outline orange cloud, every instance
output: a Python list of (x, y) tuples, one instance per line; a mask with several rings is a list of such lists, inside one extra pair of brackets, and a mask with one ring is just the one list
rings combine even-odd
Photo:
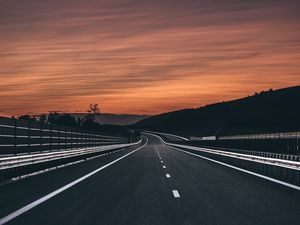
[(214, 2), (207, 0), (170, 1), (122, 0), (99, 1), (93, 0), (87, 2), (82, 0), (71, 1), (65, 0), (41, 1), (30, 0), (26, 1), (8, 1), (1, 3), (0, 14), (0, 65), (0, 98), (1, 112), (7, 114), (18, 114), (30, 112), (45, 112), (51, 110), (85, 110), (89, 103), (99, 103), (104, 111), (118, 113), (142, 113), (153, 114), (188, 107), (195, 107), (213, 102), (246, 96), (262, 89), (277, 88), (299, 84), (300, 72), (300, 27), (299, 4), (292, 0), (281, 1), (277, 0), (254, 0), (250, 2), (239, 0), (218, 0)]

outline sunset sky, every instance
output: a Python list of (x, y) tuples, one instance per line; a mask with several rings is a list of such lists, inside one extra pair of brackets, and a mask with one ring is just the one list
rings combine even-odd
[(300, 84), (300, 0), (294, 0), (117, 0), (0, 0), (0, 114), (5, 115), (46, 112), (56, 110), (85, 111), (90, 103), (98, 103), (104, 112), (119, 113), (153, 114), (185, 108), (196, 107), (211, 103), (250, 95), (257, 91), (271, 88), (275, 89)]

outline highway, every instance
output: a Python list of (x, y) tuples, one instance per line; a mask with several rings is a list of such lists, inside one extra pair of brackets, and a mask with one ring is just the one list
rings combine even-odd
[(0, 186), (0, 224), (44, 225), (51, 224), (68, 225), (66, 224), (91, 225), (188, 225), (228, 225), (232, 224), (245, 225), (249, 224), (262, 225), (298, 225), (300, 221), (300, 191), (203, 159), (164, 145), (157, 137), (150, 135), (144, 135), (142, 143), (137, 146), (132, 147), (77, 164), (6, 184)]

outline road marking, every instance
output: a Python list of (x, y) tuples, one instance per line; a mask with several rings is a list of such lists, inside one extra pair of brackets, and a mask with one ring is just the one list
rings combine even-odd
[(160, 154), (158, 150), (157, 149), (156, 145), (154, 145), (156, 151), (158, 155), (159, 157), (160, 155)]
[(174, 198), (180, 198), (179, 192), (177, 190), (174, 190), (172, 191)]
[(0, 225), (2, 225), (21, 215), (26, 212), (39, 205), (55, 196), (64, 191), (68, 189), (86, 179), (92, 176), (102, 170), (114, 164), (128, 156), (134, 153), (147, 145), (148, 141), (148, 140), (145, 136), (146, 140), (146, 143), (142, 146), (136, 149), (105, 165), (93, 171), (74, 181), (56, 190), (37, 200), (31, 203), (0, 219)]
[(177, 148), (172, 146), (168, 146), (182, 152), (195, 156), (201, 158), (205, 159), (230, 168), (252, 175), (268, 180), (273, 182), (276, 183), (292, 188), (300, 191), (300, 186), (298, 186), (282, 181), (260, 174), (244, 169), (238, 167), (225, 163), (212, 159), (209, 158), (204, 156), (199, 155), (183, 150)]
[(280, 184), (287, 187), (300, 191), (300, 186), (295, 185), (282, 181), (260, 174), (244, 169), (225, 163), (215, 160), (199, 155), (183, 150), (180, 149), (169, 145), (159, 136), (154, 134), (148, 133), (146, 134), (151, 135), (157, 137), (161, 142), (169, 147), (174, 149), (191, 155), (211, 161), (216, 163), (230, 168), (235, 169), (242, 172), (268, 180), (275, 183)]
[(166, 169), (166, 166), (163, 166), (164, 169)]
[(159, 161), (162, 163), (163, 163), (163, 161)]
[(168, 178), (171, 178), (170, 174), (166, 174), (167, 179)]
[[(184, 137), (182, 137), (178, 135), (166, 133), (158, 132), (144, 131), (146, 132), (142, 132), (144, 133), (152, 135), (150, 134), (155, 135), (159, 136), (156, 134), (159, 134), (169, 136), (176, 137), (174, 138), (180, 139), (185, 141), (189, 141), (190, 140)], [(149, 132), (151, 133), (148, 133)]]

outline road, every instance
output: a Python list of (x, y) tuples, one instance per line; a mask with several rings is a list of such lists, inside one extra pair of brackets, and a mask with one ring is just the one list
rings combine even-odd
[[(234, 224), (243, 225), (247, 224), (264, 225), (288, 225), (299, 224), (300, 218), (300, 192), (296, 190), (223, 166), (213, 162), (178, 151), (161, 143), (160, 139), (146, 134), (142, 144), (125, 150), (110, 154), (91, 160), (0, 186), (0, 224), (21, 224), (38, 225), (57, 224), (62, 225), (73, 224), (130, 225), (226, 225)], [(6, 217), (9, 213), (13, 217)]]

